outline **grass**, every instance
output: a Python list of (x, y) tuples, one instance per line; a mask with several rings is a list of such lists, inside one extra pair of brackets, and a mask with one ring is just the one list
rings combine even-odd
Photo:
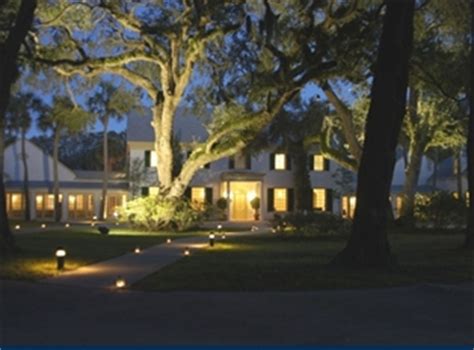
[(57, 246), (62, 246), (67, 250), (66, 265), (66, 270), (72, 270), (81, 266), (104, 260), (130, 252), (137, 246), (144, 248), (153, 245), (162, 243), (169, 237), (183, 237), (199, 235), (206, 232), (180, 233), (168, 233), (164, 232), (156, 233), (139, 232), (128, 228), (112, 228), (111, 233), (107, 236), (100, 235), (94, 228), (77, 228), (54, 230), (28, 234), (16, 234), (16, 243), (20, 248), (20, 253), (2, 258), (0, 268), (0, 279), (35, 280), (52, 276), (56, 274), (56, 262), (54, 256), (54, 251)]
[(340, 288), (363, 288), (396, 286), (432, 282), (454, 283), (473, 279), (473, 261), (472, 252), (458, 249), (464, 238), (461, 234), (442, 235), (424, 234), (395, 234), (390, 237), (393, 249), (401, 265), (400, 272), (392, 272), (331, 269), (326, 266), (336, 254), (344, 247), (346, 239), (341, 237), (287, 237), (267, 235), (229, 239), (224, 243), (220, 242), (214, 247), (196, 252), (189, 258), (183, 259), (140, 281), (133, 286), (137, 289), (155, 291), (186, 290), (251, 291), (271, 290), (294, 291)]

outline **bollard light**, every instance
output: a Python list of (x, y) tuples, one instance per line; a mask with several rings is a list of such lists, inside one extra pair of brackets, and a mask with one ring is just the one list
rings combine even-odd
[(184, 253), (185, 256), (189, 256), (190, 255), (190, 251), (189, 248), (185, 248)]
[(209, 235), (209, 244), (212, 248), (214, 245), (215, 237), (214, 233), (211, 232)]
[(66, 251), (62, 246), (61, 248), (60, 246), (56, 248), (55, 255), (57, 259), (57, 270), (59, 271), (64, 269), (65, 261)]
[(92, 219), (95, 221), (97, 220), (97, 216), (94, 215)]
[(16, 225), (15, 228), (15, 230), (20, 230), (21, 226), (20, 228), (20, 225)]
[(171, 239), (169, 237), (166, 241), (167, 244), (170, 244), (171, 243)]
[(227, 234), (223, 233), (221, 238), (224, 240), (226, 239), (226, 235)]
[(134, 250), (134, 253), (137, 254), (141, 253), (141, 251), (140, 247), (136, 247)]
[(44, 229), (46, 228), (46, 224), (42, 223), (44, 224), (41, 224), (41, 228)]
[(69, 222), (68, 224), (67, 222), (65, 225), (65, 228), (69, 228), (70, 226)]
[(222, 231), (222, 226), (220, 223), (218, 226), (217, 224), (217, 229), (219, 233)]
[(272, 228), (271, 231), (272, 233), (276, 233), (278, 231), (274, 228)]
[(124, 288), (126, 286), (126, 282), (124, 278), (120, 276), (118, 276), (115, 282), (116, 289), (117, 288)]

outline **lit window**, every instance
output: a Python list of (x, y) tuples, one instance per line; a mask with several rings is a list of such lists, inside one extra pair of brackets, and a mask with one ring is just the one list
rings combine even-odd
[(313, 166), (313, 170), (318, 171), (323, 171), (325, 170), (324, 165), (324, 157), (321, 155), (314, 155)]
[(277, 170), (285, 170), (286, 168), (286, 155), (282, 153), (279, 153), (274, 155), (275, 166), (273, 167)]
[(22, 210), (23, 204), (22, 198), (22, 194), (18, 194), (14, 193), (15, 194), (11, 194), (11, 209), (14, 211)]
[(150, 153), (150, 165), (151, 167), (155, 167), (157, 166), (158, 160), (156, 151), (152, 150)]
[(149, 195), (153, 196), (157, 196), (159, 193), (159, 187), (149, 187)]
[(287, 190), (284, 188), (275, 188), (274, 191), (274, 207), (275, 211), (286, 211), (287, 209)]
[(319, 210), (324, 211), (326, 208), (326, 190), (323, 188), (317, 188), (313, 189), (313, 208)]
[(192, 187), (191, 192), (191, 200), (194, 205), (198, 208), (203, 206), (205, 202), (205, 188), (203, 187)]
[(353, 218), (355, 210), (356, 202), (356, 197), (354, 196), (345, 196), (343, 197), (342, 198), (342, 216), (346, 218)]
[(36, 195), (35, 201), (36, 205), (35, 207), (37, 211), (41, 211), (43, 208), (44, 199), (43, 195)]

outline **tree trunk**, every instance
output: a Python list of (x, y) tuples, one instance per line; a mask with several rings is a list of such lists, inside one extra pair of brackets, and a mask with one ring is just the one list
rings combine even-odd
[(291, 146), (291, 158), (293, 159), (295, 168), (293, 173), (293, 177), (295, 196), (295, 208), (297, 211), (312, 210), (312, 195), (310, 178), (308, 168), (308, 156), (305, 150), (303, 140), (295, 143)]
[(336, 94), (327, 81), (322, 86), (323, 91), (325, 94), (328, 100), (334, 107), (341, 121), (342, 131), (349, 147), (349, 151), (355, 160), (358, 165), (361, 159), (362, 149), (357, 137), (355, 129), (353, 122), (353, 114), (349, 109), (344, 103)]
[[(0, 44), (0, 140), (0, 238), (0, 251), (6, 252), (14, 249), (15, 245), (13, 236), (10, 229), (8, 219), (6, 208), (6, 199), (3, 176), (4, 162), (4, 139), (5, 117), (6, 111), (10, 100), (11, 88), (17, 77), (17, 57), (21, 46), (33, 22), (34, 14), (37, 4), (37, 0), (23, 0), (20, 5), (15, 23), (4, 42)], [(4, 11), (4, 7), (9, 5), (5, 2), (0, 3), (0, 11)]]
[(454, 160), (454, 164), (456, 175), (457, 195), (459, 200), (464, 200), (463, 188), (462, 183), (462, 173), (461, 154), (461, 150), (459, 150), (456, 154)]
[(54, 137), (53, 146), (53, 183), (54, 205), (54, 218), (55, 222), (61, 222), (61, 215), (62, 205), (60, 201), (59, 194), (60, 189), (59, 188), (59, 172), (58, 168), (59, 158), (59, 146), (60, 134), (59, 130), (55, 129), (53, 137)]
[(471, 44), (470, 83), (470, 92), (469, 96), (470, 108), (468, 133), (467, 150), (468, 168), (468, 184), (469, 198), (468, 219), (465, 242), (465, 248), (474, 249), (474, 0), (471, 0)]
[(31, 219), (30, 202), (29, 179), (28, 165), (27, 161), (26, 146), (26, 130), (21, 128), (21, 140), (22, 158), (24, 174), (23, 181), (23, 192), (25, 200), (24, 203), (25, 203), (24, 214), (25, 221), (30, 221)]
[(104, 220), (106, 217), (107, 200), (108, 184), (108, 180), (109, 176), (108, 172), (109, 168), (108, 159), (108, 127), (109, 117), (105, 116), (103, 120), (104, 129), (103, 140), (103, 177), (102, 196), (101, 200), (99, 216), (100, 216), (100, 220)]
[(333, 260), (333, 264), (349, 267), (372, 267), (390, 269), (394, 267), (394, 262), (387, 236), (387, 217), (386, 204), (389, 197), (395, 162), (396, 148), (405, 110), (409, 62), (413, 37), (413, 24), (414, 0), (406, 1), (387, 0), (387, 8), (384, 20), (382, 36), (380, 42), (375, 74), (371, 94), (371, 103), (367, 118), (364, 148), (358, 173), (357, 202), (351, 236), (344, 250)]
[(154, 110), (155, 132), (155, 150), (158, 158), (157, 171), (160, 187), (166, 193), (170, 190), (173, 180), (172, 174), (173, 168), (173, 150), (172, 146), (173, 136), (173, 127), (176, 110), (176, 102), (173, 97), (166, 97), (166, 98), (162, 106), (155, 106)]
[(409, 154), (409, 161), (405, 173), (405, 179), (402, 192), (403, 197), (400, 217), (404, 222), (410, 226), (414, 224), (414, 211), (415, 197), (421, 166), (423, 151), (424, 147), (421, 143), (421, 140), (412, 140), (411, 142)]

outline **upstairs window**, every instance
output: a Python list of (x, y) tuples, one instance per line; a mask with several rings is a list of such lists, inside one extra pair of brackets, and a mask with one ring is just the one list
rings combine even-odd
[(318, 154), (314, 154), (314, 155), (310, 157), (310, 169), (316, 171), (329, 171), (329, 160), (323, 157), (322, 155)]
[(156, 152), (153, 150), (146, 150), (144, 154), (144, 159), (145, 167), (156, 167), (158, 161)]
[(290, 159), (288, 155), (283, 153), (273, 153), (275, 154), (270, 154), (270, 170), (290, 170), (291, 168), (291, 164)]

